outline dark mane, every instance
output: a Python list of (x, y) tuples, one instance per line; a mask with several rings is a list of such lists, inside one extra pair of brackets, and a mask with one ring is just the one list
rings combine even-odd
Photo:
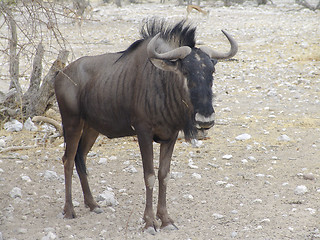
[(196, 28), (187, 23), (185, 19), (173, 25), (168, 25), (166, 21), (163, 19), (152, 18), (152, 19), (147, 20), (140, 30), (140, 32), (142, 39), (138, 40), (133, 43), (125, 50), (119, 53), (122, 53), (120, 57), (117, 61), (123, 58), (132, 52), (138, 47), (139, 47), (144, 40), (151, 38), (160, 33), (160, 36), (174, 47), (188, 46), (194, 49), (196, 41), (195, 38), (195, 34)]
[(155, 19), (148, 20), (143, 26), (140, 32), (143, 39), (147, 39), (153, 37), (159, 33), (162, 38), (169, 42), (175, 47), (188, 46), (194, 49), (195, 45), (195, 34), (196, 28), (187, 23), (185, 19), (181, 21), (172, 26), (168, 25), (165, 20), (161, 20), (154, 18)]

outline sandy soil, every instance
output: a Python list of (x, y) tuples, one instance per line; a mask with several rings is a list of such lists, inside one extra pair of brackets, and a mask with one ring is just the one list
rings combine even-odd
[[(24, 146), (37, 144), (32, 149), (0, 153), (0, 235), (4, 239), (185, 239), (320, 239), (320, 164), (320, 44), (319, 13), (301, 9), (296, 5), (274, 0), (276, 6), (270, 5), (259, 7), (249, 4), (227, 8), (207, 5), (205, 9), (211, 10), (207, 18), (192, 12), (189, 17), (198, 27), (198, 42), (224, 51), (228, 46), (220, 30), (225, 29), (239, 41), (239, 52), (235, 60), (217, 63), (215, 81), (217, 125), (209, 131), (210, 138), (203, 141), (201, 147), (195, 148), (181, 140), (177, 141), (172, 164), (172, 179), (169, 183), (168, 210), (179, 229), (175, 231), (159, 231), (155, 237), (143, 232), (144, 187), (140, 154), (135, 137), (110, 140), (101, 135), (88, 158), (89, 180), (95, 197), (107, 190), (113, 193), (118, 204), (109, 206), (105, 202), (101, 202), (104, 213), (97, 215), (84, 207), (81, 189), (76, 172), (73, 181), (73, 196), (77, 218), (73, 220), (63, 219), (61, 214), (64, 203), (64, 180), (61, 159), (63, 152), (63, 138), (51, 139), (54, 130), (38, 126), (38, 131), (9, 132), (0, 130), (0, 139), (4, 145), (0, 150), (12, 146)], [(94, 5), (93, 20), (84, 22), (81, 31), (67, 20), (62, 21), (61, 27), (73, 49), (74, 58), (106, 52), (112, 52), (124, 49), (137, 38), (142, 19), (152, 16), (163, 16), (171, 20), (180, 19), (186, 15), (185, 7), (169, 3), (162, 5), (152, 3), (126, 5), (122, 8), (116, 8), (112, 5)], [(159, 157), (158, 144), (154, 144), (155, 160)], [(58, 113), (51, 111), (50, 116), (59, 120)], [(246, 140), (237, 140), (239, 136), (247, 136)]]

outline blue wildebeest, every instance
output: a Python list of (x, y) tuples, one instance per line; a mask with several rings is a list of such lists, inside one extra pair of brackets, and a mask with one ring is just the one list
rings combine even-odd
[[(84, 203), (93, 211), (97, 213), (101, 212), (90, 191), (86, 173), (86, 156), (100, 133), (112, 138), (137, 135), (139, 145), (142, 158), (145, 184), (146, 188), (146, 204), (144, 213), (145, 229), (155, 231), (155, 216), (159, 218), (162, 223), (161, 227), (175, 228), (173, 220), (168, 215), (166, 204), (166, 192), (172, 154), (179, 130), (183, 130), (187, 140), (195, 138), (198, 129), (208, 129), (214, 125), (214, 112), (212, 100), (212, 89), (214, 66), (218, 59), (225, 59), (230, 58), (236, 54), (238, 47), (234, 39), (228, 34), (224, 32), (231, 45), (229, 52), (223, 53), (214, 51), (207, 47), (195, 48), (195, 28), (183, 21), (173, 25), (169, 25), (163, 20), (152, 19), (145, 24), (141, 31), (142, 38), (134, 43), (125, 51), (81, 58), (72, 63), (56, 76), (55, 83), (55, 91), (61, 114), (66, 146), (63, 158), (65, 178), (65, 200), (64, 213), (66, 218), (74, 218), (75, 214), (72, 202), (72, 175), (75, 162), (84, 195)], [(158, 206), (156, 216), (153, 211), (152, 194), (156, 177), (153, 162), (153, 141), (160, 143), (160, 157), (158, 174), (159, 186)]]

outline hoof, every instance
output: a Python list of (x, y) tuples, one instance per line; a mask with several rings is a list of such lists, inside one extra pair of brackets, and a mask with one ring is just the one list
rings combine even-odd
[(103, 213), (103, 210), (99, 207), (97, 207), (93, 209), (92, 212), (93, 212), (97, 214)]
[(168, 225), (161, 228), (161, 230), (169, 231), (178, 230), (178, 228), (175, 224), (171, 223), (172, 224), (168, 224)]
[(63, 217), (66, 219), (71, 219), (76, 218), (76, 215), (74, 211), (70, 212), (63, 212)]
[(156, 231), (155, 227), (150, 226), (150, 227), (144, 229), (144, 232), (152, 235), (156, 235), (157, 231)]

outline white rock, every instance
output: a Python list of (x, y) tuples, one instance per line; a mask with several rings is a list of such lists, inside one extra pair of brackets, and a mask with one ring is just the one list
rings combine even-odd
[(244, 159), (240, 161), (244, 164), (248, 163), (248, 160)]
[(246, 133), (239, 135), (235, 138), (235, 139), (239, 141), (242, 141), (251, 139), (251, 135)]
[(195, 139), (191, 139), (191, 143), (193, 147), (198, 148), (202, 146), (203, 142), (199, 140)]
[(221, 158), (228, 160), (232, 158), (233, 156), (229, 154), (225, 155)]
[(106, 164), (107, 162), (107, 158), (100, 158), (98, 164)]
[(25, 234), (29, 231), (25, 228), (18, 228), (17, 231), (19, 234)]
[(117, 157), (115, 156), (111, 156), (110, 155), (109, 160), (117, 160)]
[(0, 240), (3, 240), (3, 237), (1, 231), (0, 234)]
[(31, 182), (31, 178), (30, 177), (25, 175), (21, 175), (21, 179), (24, 181), (29, 182)]
[(4, 129), (11, 132), (17, 132), (22, 130), (23, 126), (23, 124), (16, 120), (13, 120), (4, 124)]
[(305, 209), (307, 212), (308, 210), (311, 215), (315, 214), (317, 210), (312, 208), (307, 208)]
[(224, 215), (217, 213), (213, 213), (212, 216), (216, 219), (220, 219), (224, 218)]
[(47, 180), (54, 180), (58, 179), (58, 176), (56, 172), (48, 170), (47, 169), (43, 175), (43, 177)]
[(303, 173), (303, 178), (306, 180), (314, 180), (315, 178), (313, 174), (311, 173), (305, 173), (304, 175)]
[(253, 203), (262, 203), (262, 200), (260, 199), (257, 199), (253, 200)]
[(42, 239), (40, 240), (50, 240), (57, 239), (57, 235), (54, 233), (50, 231), (51, 232), (48, 232), (46, 236), (42, 237)]
[(231, 183), (225, 185), (227, 186), (224, 187), (229, 188), (234, 187), (234, 184), (229, 184)]
[(192, 176), (193, 178), (197, 179), (201, 179), (201, 175), (197, 173), (193, 173)]
[(278, 136), (278, 141), (290, 141), (291, 140), (290, 137), (284, 134), (282, 135), (279, 137)]
[(266, 218), (262, 220), (261, 219), (260, 223), (270, 223), (272, 221), (268, 218)]
[(174, 179), (182, 178), (183, 177), (183, 173), (181, 172), (172, 172), (171, 174), (171, 178)]
[(296, 187), (294, 191), (295, 194), (298, 195), (303, 195), (308, 192), (308, 190), (306, 186), (304, 185), (300, 185)]
[(99, 202), (103, 202), (103, 205), (110, 206), (114, 206), (118, 205), (118, 201), (117, 201), (113, 192), (108, 190), (105, 190), (103, 193), (99, 194), (98, 198), (97, 196), (97, 201)]
[(136, 168), (134, 166), (130, 165), (124, 169), (122, 170), (129, 173), (137, 173), (138, 172)]
[(12, 198), (21, 198), (22, 196), (22, 192), (20, 188), (16, 187), (15, 187), (11, 190), (10, 195)]
[(193, 200), (195, 198), (190, 194), (186, 194), (182, 196), (184, 197), (184, 198), (189, 200)]
[(0, 148), (2, 148), (6, 146), (6, 143), (4, 139), (0, 139)]
[(227, 184), (227, 182), (225, 181), (217, 181), (216, 184), (217, 185), (219, 186)]
[(30, 117), (25, 121), (24, 125), (24, 129), (28, 130), (29, 131), (38, 131), (36, 130), (38, 129), (32, 121)]
[(194, 169), (198, 169), (198, 166), (194, 165), (194, 163), (192, 159), (189, 159), (188, 166), (190, 168)]

